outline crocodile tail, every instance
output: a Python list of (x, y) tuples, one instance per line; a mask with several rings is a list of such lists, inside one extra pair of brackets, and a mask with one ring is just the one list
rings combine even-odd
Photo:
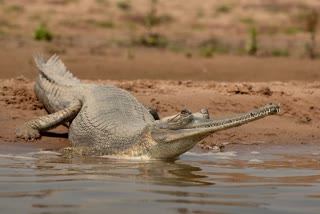
[(66, 66), (64, 64), (55, 53), (47, 62), (43, 54), (39, 53), (34, 56), (34, 58), (35, 62), (39, 70), (41, 76), (45, 77), (47, 79), (51, 82), (62, 85), (70, 86), (81, 83), (80, 82), (80, 80), (73, 76), (73, 74), (67, 70)]

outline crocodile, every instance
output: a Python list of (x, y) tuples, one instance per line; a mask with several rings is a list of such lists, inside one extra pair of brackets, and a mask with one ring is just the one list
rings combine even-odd
[(48, 61), (43, 54), (36, 54), (34, 58), (39, 74), (34, 86), (34, 90), (37, 97), (43, 104), (49, 114), (28, 121), (16, 129), (16, 137), (28, 140), (34, 140), (41, 137), (41, 133), (45, 132), (59, 125), (64, 125), (68, 127), (68, 136), (71, 146), (67, 148), (81, 148), (84, 154), (97, 155), (112, 155), (118, 157), (126, 156), (131, 157), (146, 157), (154, 159), (165, 159), (174, 158), (188, 151), (200, 141), (215, 132), (239, 126), (264, 117), (278, 113), (281, 105), (271, 103), (251, 111), (219, 119), (210, 119), (208, 110), (203, 109), (198, 112), (193, 113), (186, 109), (181, 110), (177, 114), (159, 119), (156, 111), (140, 102), (127, 91), (112, 85), (102, 84), (83, 83), (71, 73), (57, 55), (53, 55)]

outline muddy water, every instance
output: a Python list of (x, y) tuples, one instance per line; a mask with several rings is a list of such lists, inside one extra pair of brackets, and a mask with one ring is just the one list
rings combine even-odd
[(304, 145), (288, 148), (284, 146), (270, 149), (257, 146), (242, 146), (238, 148), (234, 148), (222, 153), (200, 153), (192, 151), (181, 156), (178, 160), (170, 162), (157, 161), (121, 160), (106, 158), (82, 158), (64, 159), (54, 154), (42, 153), (35, 153), (27, 147), (19, 148), (14, 145), (0, 145), (0, 213), (30, 213), (34, 214), (47, 213), (135, 213), (269, 213), (320, 213), (320, 147)]

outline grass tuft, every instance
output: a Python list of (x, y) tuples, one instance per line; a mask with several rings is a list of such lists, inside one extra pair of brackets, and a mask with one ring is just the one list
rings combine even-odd
[(110, 29), (115, 27), (115, 24), (111, 21), (101, 21), (90, 19), (86, 20), (87, 23), (96, 27), (102, 28), (106, 28)]
[(255, 27), (250, 27), (248, 31), (248, 38), (245, 49), (247, 53), (247, 54), (251, 55), (255, 55), (257, 52), (258, 48), (257, 35), (257, 31)]
[(289, 50), (281, 49), (274, 49), (273, 51), (272, 49), (271, 55), (275, 57), (288, 57), (290, 55), (288, 51)]
[(168, 45), (168, 41), (165, 37), (158, 33), (148, 33), (144, 35), (143, 35), (137, 39), (132, 42), (137, 45), (141, 45), (147, 47), (154, 47), (163, 48), (167, 46)]
[(38, 25), (34, 32), (34, 39), (40, 41), (51, 41), (53, 38), (53, 34), (48, 30), (47, 26), (43, 23), (42, 23)]
[(116, 4), (119, 9), (123, 11), (127, 11), (126, 12), (131, 10), (132, 7), (130, 1), (126, 0), (122, 1), (117, 2), (117, 4)]
[(231, 12), (231, 8), (225, 5), (220, 5), (222, 6), (218, 6), (215, 10), (216, 13), (219, 14), (223, 14), (230, 13)]
[(11, 5), (5, 8), (5, 12), (12, 13), (21, 13), (25, 11), (23, 10), (25, 10), (23, 6), (19, 5)]
[(229, 52), (229, 48), (224, 44), (220, 41), (214, 38), (210, 38), (210, 39), (203, 41), (199, 46), (199, 55), (205, 57), (211, 57), (215, 54), (213, 53), (225, 54)]

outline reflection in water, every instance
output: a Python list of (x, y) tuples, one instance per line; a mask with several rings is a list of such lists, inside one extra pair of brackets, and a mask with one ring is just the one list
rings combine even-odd
[[(201, 171), (201, 167), (192, 166), (188, 164), (178, 163), (174, 161), (147, 160), (124, 160), (93, 157), (75, 157), (71, 159), (65, 159), (60, 157), (56, 157), (53, 159), (40, 159), (35, 162), (35, 167), (41, 171), (46, 171), (49, 169), (61, 171), (61, 167), (57, 169), (57, 163), (59, 163), (60, 167), (64, 166), (68, 172), (63, 171), (63, 173), (72, 174), (84, 175), (88, 175), (87, 179), (105, 179), (104, 175), (108, 177), (122, 177), (136, 179), (136, 182), (140, 182), (158, 185), (190, 186), (205, 185), (213, 185), (214, 183), (201, 180), (201, 178), (205, 178), (208, 176), (197, 174), (195, 173)], [(59, 175), (56, 171), (52, 176)]]
[[(320, 185), (319, 159), (314, 157), (311, 161), (307, 156), (253, 155), (258, 153), (241, 154), (233, 153), (203, 155), (188, 153), (179, 160), (169, 162), (157, 161), (118, 160), (105, 158), (89, 157), (76, 157), (68, 159), (55, 155), (47, 154), (37, 155), (33, 154), (25, 155), (0, 155), (0, 207), (1, 213), (133, 213), (318, 213)], [(249, 161), (258, 158), (262, 162), (256, 162)], [(292, 164), (295, 160), (298, 164)]]

